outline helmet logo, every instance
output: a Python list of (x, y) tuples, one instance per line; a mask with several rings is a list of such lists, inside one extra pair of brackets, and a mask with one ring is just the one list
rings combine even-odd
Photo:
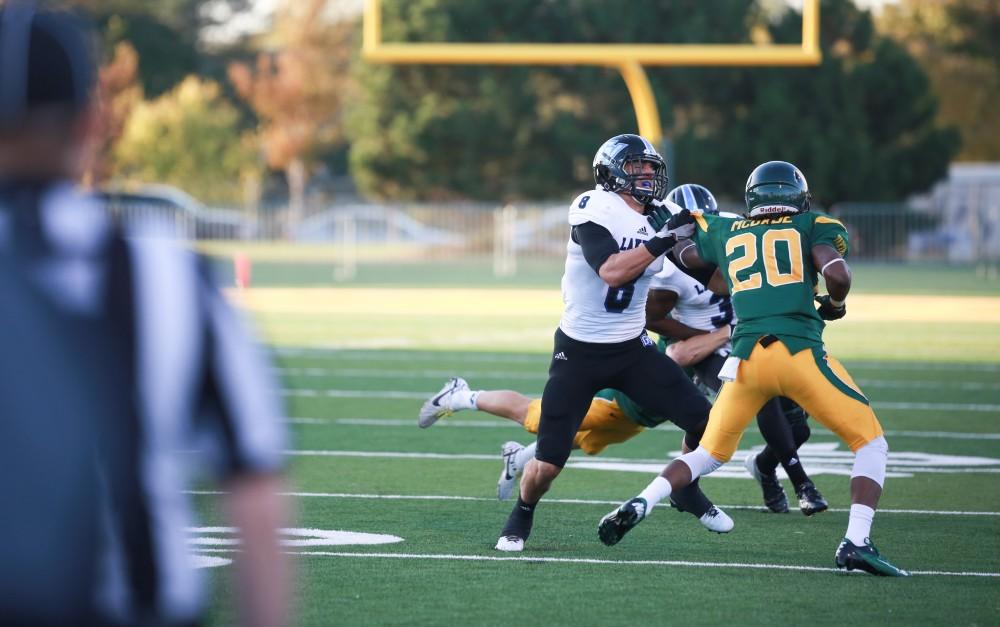
[(753, 208), (750, 212), (749, 215), (754, 217), (764, 215), (777, 214), (796, 213), (800, 212), (799, 208), (791, 205), (762, 205)]

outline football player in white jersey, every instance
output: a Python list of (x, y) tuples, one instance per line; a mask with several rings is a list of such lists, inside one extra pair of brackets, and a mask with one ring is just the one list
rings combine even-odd
[[(731, 351), (728, 334), (717, 331), (735, 323), (732, 305), (727, 294), (713, 293), (726, 289), (717, 272), (712, 273), (707, 286), (672, 262), (669, 254), (662, 270), (652, 279), (647, 307), (647, 327), (668, 341), (667, 354), (684, 367), (691, 367), (697, 380), (714, 395), (722, 386), (717, 374)], [(805, 413), (799, 406), (787, 399), (774, 398), (763, 406), (757, 417), (758, 427), (768, 446), (760, 453), (747, 456), (746, 469), (761, 486), (765, 504), (772, 512), (788, 513), (788, 500), (775, 471), (780, 462), (794, 487), (801, 511), (808, 516), (827, 510), (828, 505), (806, 473), (797, 455), (797, 449), (808, 439), (810, 432)], [(684, 184), (671, 191), (666, 199), (680, 207), (715, 215), (720, 213), (715, 198), (707, 188), (693, 184)], [(692, 356), (690, 349), (681, 354), (671, 342), (705, 335), (704, 351)]]
[(523, 472), (520, 494), (495, 547), (502, 551), (521, 551), (532, 529), (534, 508), (560, 473), (569, 456), (575, 436), (597, 391), (606, 388), (618, 389), (648, 411), (665, 416), (686, 431), (685, 444), (694, 450), (704, 430), (711, 404), (676, 364), (657, 350), (653, 341), (645, 334), (645, 305), (650, 280), (662, 267), (663, 255), (677, 238), (694, 231), (691, 224), (675, 229), (688, 216), (678, 208), (680, 219), (671, 219), (671, 212), (662, 204), (667, 192), (666, 163), (646, 138), (628, 134), (612, 137), (599, 148), (593, 162), (596, 188), (580, 194), (570, 206), (568, 220), (571, 229), (562, 286), (565, 309), (555, 336), (549, 377), (543, 392), (536, 453)]

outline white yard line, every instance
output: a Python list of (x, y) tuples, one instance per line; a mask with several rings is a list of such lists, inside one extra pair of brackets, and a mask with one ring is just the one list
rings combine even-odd
[[(290, 377), (368, 378), (377, 379), (420, 379), (445, 380), (458, 374), (469, 380), (516, 380), (541, 381), (546, 377), (541, 367), (539, 372), (505, 371), (492, 370), (486, 371), (463, 371), (456, 373), (455, 369), (447, 370), (395, 370), (360, 368), (345, 368), (288, 367), (276, 369), (279, 374)], [(863, 388), (896, 389), (932, 389), (974, 391), (987, 391), (1000, 390), (1000, 383), (976, 382), (952, 382), (936, 380), (910, 380), (904, 381), (880, 379), (856, 379), (857, 384)]]
[[(535, 355), (512, 353), (490, 353), (463, 351), (434, 351), (430, 350), (375, 353), (371, 351), (313, 348), (278, 348), (275, 352), (281, 357), (304, 357), (316, 359), (333, 359), (347, 361), (372, 361), (412, 363), (414, 361), (440, 362), (444, 360), (473, 363), (538, 363), (542, 368), (548, 364), (549, 355), (540, 353)], [(898, 362), (879, 362), (846, 360), (848, 368), (852, 370), (867, 370), (935, 372), (1000, 372), (1000, 363), (948, 363), (922, 362), (918, 363)]]
[[(515, 562), (569, 564), (591, 564), (617, 566), (672, 566), (726, 569), (772, 570), (827, 573), (840, 573), (839, 569), (818, 567), (780, 564), (725, 562), (706, 562), (675, 560), (616, 560), (589, 558), (571, 558), (528, 555), (520, 556), (437, 554), (377, 553), (328, 551), (296, 551), (287, 553), (291, 555), (307, 556), (428, 560), (500, 562)], [(931, 576), (980, 577), (1000, 577), (1000, 573), (982, 572), (910, 571), (912, 575)], [(202, 553), (239, 553), (239, 549), (198, 549)]]
[[(288, 419), (288, 423), (299, 424), (392, 427), (413, 427), (416, 423), (415, 419), (344, 418), (293, 417)], [(1000, 433), (987, 433), (903, 430), (885, 430), (885, 435), (892, 437), (906, 437), (936, 439), (982, 440), (1000, 440)], [(508, 420), (459, 420), (451, 418), (435, 423), (435, 429), (442, 428), (511, 428), (522, 429), (521, 425)], [(646, 432), (680, 432), (679, 428), (669, 423), (665, 423), (653, 429)], [(814, 435), (833, 435), (826, 432), (821, 432)]]
[[(396, 495), (322, 492), (285, 492), (285, 496), (300, 498), (321, 498), (420, 501), (456, 501), (497, 503), (497, 498), (444, 495)], [(999, 517), (1000, 512), (984, 511), (960, 511), (878, 508), (878, 514), (897, 514), (980, 517)], [(545, 503), (558, 504), (598, 506), (619, 506), (622, 501), (579, 499), (545, 499)], [(758, 511), (765, 511), (764, 506), (732, 505), (721, 504), (718, 506), (724, 509)], [(193, 490), (185, 493), (199, 495), (224, 495), (225, 491), (201, 490)], [(850, 508), (831, 508), (827, 511), (834, 512), (849, 513)]]
[[(282, 390), (282, 394), (286, 396), (314, 398), (343, 398), (424, 400), (435, 391), (420, 392), (397, 390), (359, 390), (337, 389), (311, 389), (287, 388)], [(876, 402), (871, 403), (874, 409), (920, 411), (958, 411), (1000, 413), (1000, 404), (974, 403), (940, 403), (918, 402)]]

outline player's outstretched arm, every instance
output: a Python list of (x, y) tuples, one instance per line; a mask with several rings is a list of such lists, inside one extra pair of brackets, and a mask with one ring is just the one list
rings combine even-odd
[(820, 316), (826, 320), (833, 320), (841, 318), (846, 314), (846, 298), (850, 290), (852, 278), (850, 269), (846, 261), (833, 246), (820, 244), (813, 247), (811, 252), (814, 265), (820, 272), (824, 279), (828, 295), (817, 297)]
[(730, 340), (731, 328), (727, 325), (709, 333), (705, 333), (668, 346), (665, 353), (681, 367), (687, 367), (698, 363), (705, 359)]
[(572, 238), (581, 248), (588, 265), (611, 287), (619, 287), (628, 283), (637, 277), (656, 259), (656, 255), (645, 245), (620, 252), (618, 244), (607, 229), (593, 222), (587, 222), (573, 227)]
[(675, 306), (678, 299), (678, 293), (665, 289), (651, 289), (648, 294), (646, 306), (646, 328), (661, 335), (678, 340), (682, 340), (707, 333), (707, 331), (696, 329), (667, 316)]
[(695, 242), (689, 239), (682, 239), (677, 242), (673, 248), (673, 255), (685, 268), (692, 269), (707, 268), (713, 265), (703, 260), (699, 254)]
[(611, 287), (619, 287), (628, 283), (640, 275), (657, 257), (645, 246), (639, 246), (632, 249), (616, 253), (607, 258), (606, 262), (601, 264), (598, 271), (599, 276)]

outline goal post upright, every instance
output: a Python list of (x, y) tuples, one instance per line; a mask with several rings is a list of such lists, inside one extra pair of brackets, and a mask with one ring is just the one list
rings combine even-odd
[(664, 139), (655, 98), (643, 66), (803, 66), (818, 65), (822, 59), (819, 41), (819, 0), (803, 0), (802, 17), (802, 41), (798, 44), (580, 44), (570, 43), (548, 44), (518, 43), (386, 43), (382, 41), (381, 16), (381, 0), (365, 0), (363, 19), (363, 36), (362, 55), (365, 60), (375, 63), (402, 64), (519, 65), (583, 65), (615, 68), (621, 74), (631, 97), (638, 125), (639, 133), (658, 146)]

